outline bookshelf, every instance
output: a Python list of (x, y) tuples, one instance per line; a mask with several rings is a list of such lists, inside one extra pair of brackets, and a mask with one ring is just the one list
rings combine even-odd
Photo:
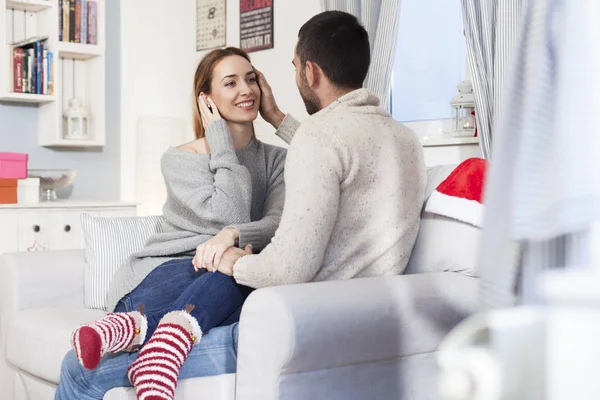
[[(97, 21), (96, 44), (78, 43), (60, 40), (59, 24), (60, 24), (59, 12), (70, 0), (0, 0), (0, 19), (7, 27), (0, 30), (0, 103), (19, 105), (35, 105), (38, 110), (38, 127), (37, 136), (39, 145), (46, 147), (99, 147), (105, 144), (105, 0), (94, 0), (97, 5)], [(37, 39), (45, 37), (44, 48), (53, 55), (53, 94), (22, 93), (15, 90), (13, 45)], [(83, 100), (88, 113), (87, 139), (65, 139), (63, 132), (63, 113), (72, 97), (77, 97)], [(37, 134), (33, 132), (24, 134)]]

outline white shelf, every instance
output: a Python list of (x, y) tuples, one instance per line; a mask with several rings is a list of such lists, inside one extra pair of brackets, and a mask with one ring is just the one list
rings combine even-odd
[(423, 147), (444, 146), (469, 145), (478, 144), (479, 142), (478, 137), (453, 137), (449, 135), (437, 135), (433, 136), (428, 136), (420, 138)]
[(6, 6), (5, 8), (10, 10), (14, 9), (15, 10), (31, 12), (35, 13), (52, 7), (51, 0), (6, 0)]
[(47, 147), (69, 147), (78, 148), (97, 147), (104, 146), (104, 142), (97, 140), (76, 140), (60, 139), (56, 139), (51, 142), (47, 143), (41, 142), (40, 145)]
[(25, 93), (7, 93), (0, 96), (0, 102), (19, 103), (39, 104), (43, 104), (50, 103), (56, 101), (56, 97), (52, 95), (45, 95)]
[(104, 49), (100, 48), (100, 46), (91, 44), (85, 44), (68, 42), (64, 42), (58, 41), (58, 53), (61, 58), (66, 58), (80, 60), (88, 60), (100, 56), (104, 55)]
[(0, 204), (0, 209), (18, 209), (33, 208), (37, 209), (44, 208), (83, 208), (87, 209), (91, 208), (124, 207), (136, 207), (137, 203), (132, 202), (112, 201), (72, 200), (66, 199), (68, 200), (45, 201), (34, 204), (21, 204), (17, 203), (11, 204)]

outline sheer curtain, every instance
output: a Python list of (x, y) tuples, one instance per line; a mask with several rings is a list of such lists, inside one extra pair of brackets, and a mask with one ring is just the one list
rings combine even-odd
[(461, 0), (463, 13), (465, 35), (467, 44), (466, 50), (471, 72), (475, 102), (478, 135), (483, 157), (489, 159), (492, 152), (492, 142), (495, 119), (498, 108), (502, 101), (503, 90), (517, 36), (523, 0)]
[(395, 49), (397, 36), (401, 2), (400, 0), (321, 0), (321, 7), (323, 11), (337, 10), (347, 12), (355, 16), (363, 24), (369, 35), (371, 51), (371, 65), (363, 87), (370, 90), (380, 98), (382, 108), (388, 109), (391, 78), (393, 68)]
[[(497, 130), (485, 197), (486, 213), (480, 258), (482, 291), (482, 302), (485, 307), (499, 307), (513, 304), (518, 300), (514, 295), (519, 292), (527, 303), (536, 302), (535, 287), (544, 270), (582, 266), (600, 268), (598, 256), (600, 211), (600, 115), (600, 52), (596, 38), (600, 37), (600, 3), (595, 0), (568, 2), (560, 0), (528, 0), (523, 10), (522, 28)], [(515, 247), (515, 243), (522, 243), (521, 251)]]

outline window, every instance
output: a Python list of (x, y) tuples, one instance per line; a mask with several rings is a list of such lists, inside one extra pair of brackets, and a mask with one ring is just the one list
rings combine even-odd
[(398, 35), (392, 80), (391, 111), (394, 118), (402, 122), (451, 118), (450, 100), (459, 92), (455, 86), (466, 78), (466, 61), (461, 8), (459, 0), (402, 0)]

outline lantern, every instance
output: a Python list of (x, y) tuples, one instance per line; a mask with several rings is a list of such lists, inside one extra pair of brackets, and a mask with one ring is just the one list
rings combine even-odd
[(88, 139), (88, 133), (87, 129), (88, 119), (88, 113), (84, 106), (83, 100), (76, 98), (71, 98), (69, 101), (69, 105), (67, 109), (65, 109), (63, 119), (63, 138), (73, 140), (83, 140)]
[(462, 137), (466, 136), (473, 137), (475, 129), (475, 108), (473, 91), (471, 81), (466, 80), (456, 85), (459, 92), (456, 96), (454, 96), (450, 104), (453, 109), (453, 126), (450, 135), (457, 137)]

